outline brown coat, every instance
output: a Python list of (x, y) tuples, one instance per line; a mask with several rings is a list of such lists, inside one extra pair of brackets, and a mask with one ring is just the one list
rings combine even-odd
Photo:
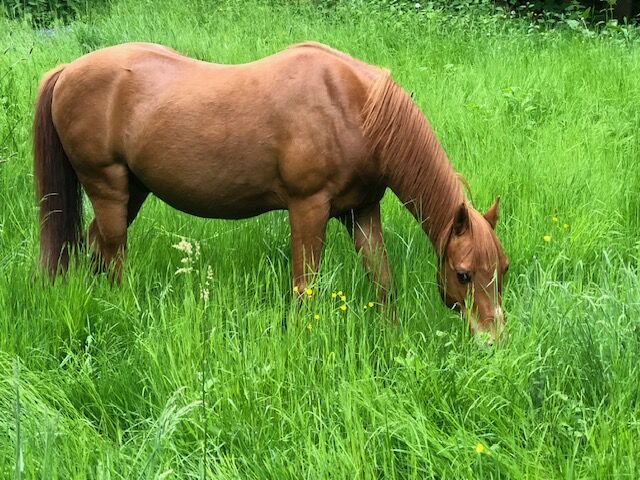
[[(41, 256), (51, 275), (67, 265), (69, 248), (80, 241), (79, 184), (86, 190), (96, 216), (89, 229), (89, 240), (101, 264), (113, 265), (116, 278), (120, 277), (127, 229), (150, 192), (181, 211), (204, 217), (232, 219), (250, 217), (274, 209), (288, 209), (292, 236), (293, 285), (301, 289), (318, 266), (326, 224), (330, 217), (338, 217), (347, 225), (383, 299), (392, 284), (380, 227), (379, 201), (389, 186), (422, 223), (441, 260), (439, 284), (448, 303), (464, 304), (465, 296), (475, 289), (474, 311), (480, 320), (471, 324), (473, 330), (495, 331), (494, 320), (501, 324), (500, 291), (506, 260), (494, 232), (497, 203), (485, 219), (465, 201), (458, 179), (423, 115), (399, 86), (382, 70), (318, 43), (300, 44), (250, 64), (218, 65), (195, 60), (158, 45), (134, 43), (101, 49), (47, 73), (40, 88), (34, 130), (34, 165), (41, 208)], [(461, 268), (475, 279), (459, 282)], [(500, 281), (492, 285), (495, 271)]]

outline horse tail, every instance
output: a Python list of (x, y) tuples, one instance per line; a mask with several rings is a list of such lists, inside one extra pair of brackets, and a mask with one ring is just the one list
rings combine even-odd
[(65, 66), (63, 65), (47, 73), (43, 78), (37, 95), (33, 128), (33, 150), (36, 199), (39, 204), (40, 236), (40, 262), (52, 278), (60, 271), (65, 272), (68, 268), (70, 253), (79, 245), (82, 228), (82, 198), (80, 184), (64, 150), (52, 119), (52, 103), (54, 88), (59, 77)]

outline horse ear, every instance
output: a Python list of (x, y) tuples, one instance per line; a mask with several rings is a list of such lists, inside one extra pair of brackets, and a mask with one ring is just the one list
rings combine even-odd
[(464, 202), (458, 207), (454, 217), (453, 228), (453, 233), (459, 236), (465, 233), (469, 226), (469, 216), (467, 208)]
[(489, 223), (494, 230), (495, 230), (498, 218), (499, 205), (500, 201), (500, 196), (498, 196), (494, 203), (484, 215), (484, 217)]

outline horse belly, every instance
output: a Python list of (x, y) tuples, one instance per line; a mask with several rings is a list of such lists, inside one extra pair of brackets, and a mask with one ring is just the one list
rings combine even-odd
[[(229, 162), (199, 161), (183, 162), (135, 162), (130, 168), (136, 177), (156, 196), (174, 208), (189, 214), (207, 218), (237, 219), (255, 216), (272, 210), (286, 208), (286, 204), (280, 191), (277, 175), (267, 162), (240, 162), (230, 166)], [(140, 167), (141, 163), (148, 167)]]
[(201, 192), (187, 191), (178, 195), (175, 192), (152, 187), (152, 193), (172, 207), (186, 213), (204, 218), (239, 219), (253, 217), (272, 210), (287, 208), (271, 192), (255, 192), (232, 192), (226, 191), (224, 195), (218, 195), (214, 192)]

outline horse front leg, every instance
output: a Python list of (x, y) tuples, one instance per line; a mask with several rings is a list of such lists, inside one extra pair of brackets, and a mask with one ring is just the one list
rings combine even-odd
[(391, 272), (383, 239), (380, 215), (380, 205), (378, 201), (375, 204), (349, 212), (340, 218), (347, 229), (353, 240), (356, 251), (361, 255), (363, 265), (369, 278), (375, 286), (378, 299), (381, 303), (386, 304), (391, 300), (393, 285)]
[(291, 202), (288, 207), (291, 232), (291, 245), (293, 290), (300, 296), (304, 294), (305, 290), (318, 270), (325, 233), (330, 211), (329, 201), (325, 195), (318, 194), (304, 199), (297, 199)]

